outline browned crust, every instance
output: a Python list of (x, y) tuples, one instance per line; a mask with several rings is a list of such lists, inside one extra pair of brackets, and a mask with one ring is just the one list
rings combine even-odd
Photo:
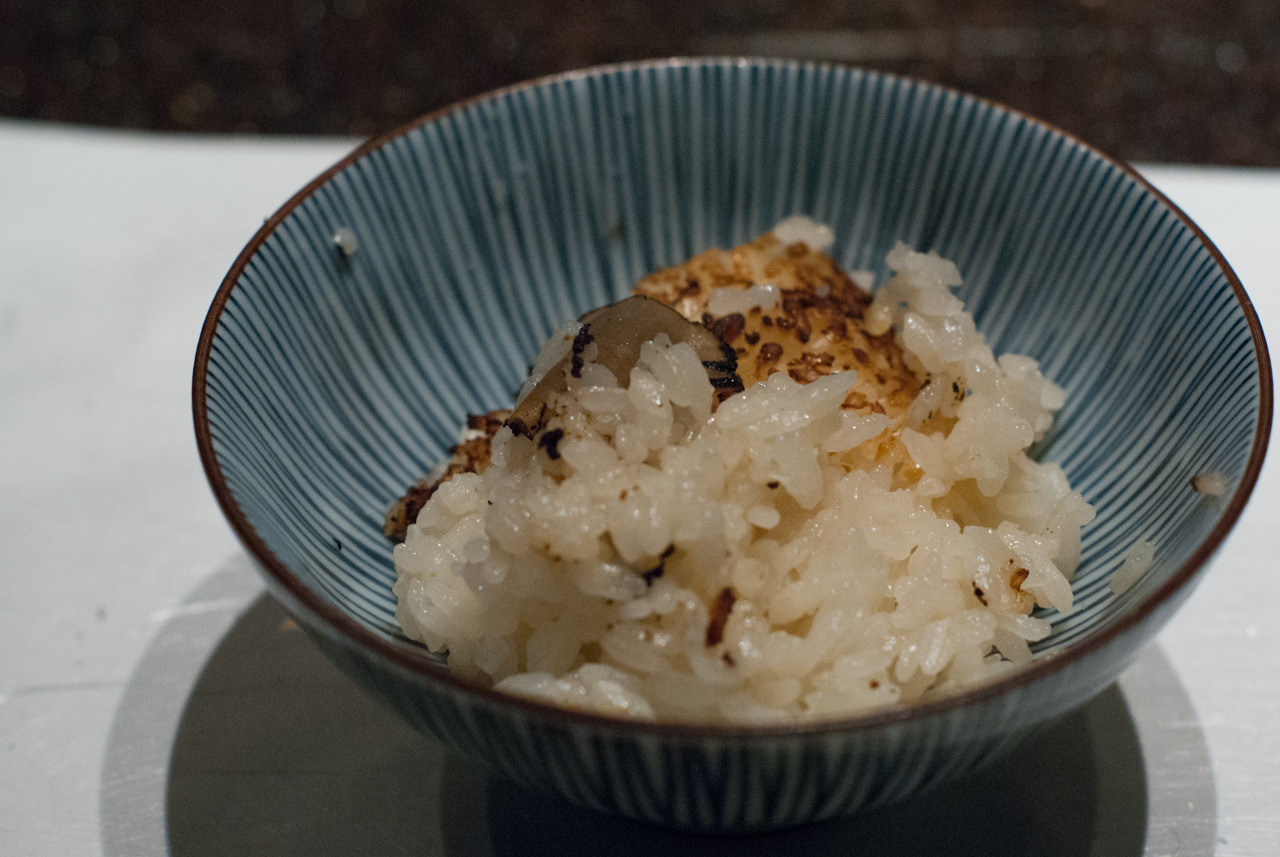
[[(681, 265), (660, 270), (642, 279), (632, 291), (669, 303), (689, 320), (700, 320), (734, 349), (743, 383), (748, 388), (767, 379), (774, 372), (785, 371), (798, 383), (809, 383), (825, 375), (852, 369), (859, 374), (843, 406), (863, 413), (878, 412), (897, 418), (907, 409), (920, 390), (920, 380), (907, 365), (891, 331), (875, 337), (867, 331), (863, 320), (872, 298), (849, 277), (831, 257), (800, 242), (785, 246), (770, 232), (731, 251), (711, 249)], [(721, 288), (745, 289), (758, 284), (774, 284), (782, 291), (777, 307), (716, 316), (707, 311), (713, 289)]]
[(450, 449), (451, 458), (444, 472), (437, 479), (431, 480), (425, 477), (413, 486), (391, 506), (385, 516), (383, 532), (386, 537), (398, 542), (405, 540), (408, 526), (416, 520), (420, 511), (438, 488), (459, 473), (469, 472), (482, 473), (491, 465), (492, 438), (510, 414), (509, 409), (498, 409), (483, 415), (468, 415), (468, 429), (485, 432), (483, 436), (466, 440)]

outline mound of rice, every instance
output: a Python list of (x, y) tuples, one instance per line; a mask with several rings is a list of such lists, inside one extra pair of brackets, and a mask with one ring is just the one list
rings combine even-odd
[[(691, 346), (660, 337), (646, 344), (629, 378), (615, 378), (587, 346), (581, 374), (560, 398), (563, 435), (550, 451), (503, 428), (494, 438), (492, 467), (454, 477), (435, 492), (395, 553), (397, 618), (408, 635), (447, 655), (453, 671), (506, 691), (612, 715), (686, 722), (740, 722), (836, 715), (928, 698), (980, 682), (1032, 659), (1028, 644), (1049, 634), (1049, 623), (1030, 615), (1035, 605), (1070, 611), (1082, 528), (1095, 514), (1056, 465), (1031, 461), (1026, 448), (1048, 429), (1064, 395), (1027, 356), (995, 357), (950, 289), (962, 281), (953, 263), (899, 244), (887, 257), (894, 275), (876, 294), (866, 320), (873, 333), (894, 328), (910, 367), (928, 382), (902, 419), (841, 408), (855, 373), (835, 373), (802, 386), (782, 371), (713, 408), (713, 390)], [(562, 353), (571, 330), (554, 336), (547, 353)]]

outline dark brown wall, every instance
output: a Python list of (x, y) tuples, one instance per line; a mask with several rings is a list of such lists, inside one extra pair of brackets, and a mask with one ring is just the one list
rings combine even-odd
[(579, 0), (570, 3), (541, 0), (168, 0), (0, 0), (0, 115), (160, 130), (364, 135), (389, 128), (458, 98), (542, 74), (608, 61), (699, 53), (776, 53), (838, 59), (943, 82), (1034, 113), (1125, 159), (1280, 166), (1280, 3), (1257, 0), (1141, 2), (1134, 0), (1053, 0), (1049, 2), (909, 0), (710, 0)]

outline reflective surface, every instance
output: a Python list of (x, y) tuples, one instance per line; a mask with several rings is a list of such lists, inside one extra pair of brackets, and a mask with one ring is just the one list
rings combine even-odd
[[(960, 845), (988, 855), (1143, 855), (1176, 840), (1184, 855), (1212, 854), (1216, 797), (1207, 752), (1186, 696), (1158, 647), (1149, 647), (1124, 679), (1137, 693), (1114, 686), (991, 768), (897, 806), (779, 833), (728, 839), (684, 834), (586, 811), (492, 778), (413, 732), (335, 671), (274, 601), (258, 592), (247, 559), (238, 559), (208, 580), (164, 626), (128, 684), (109, 740), (102, 807), (106, 855), (356, 854), (495, 855), (722, 854), (728, 841), (736, 854), (831, 854), (851, 849), (883, 855), (942, 853)], [(1189, 796), (1197, 809), (1169, 816), (1170, 798), (1180, 803)], [(1144, 763), (1144, 750), (1162, 761)]]

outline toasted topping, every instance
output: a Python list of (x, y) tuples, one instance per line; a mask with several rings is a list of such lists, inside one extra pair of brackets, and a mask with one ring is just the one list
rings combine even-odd
[[(763, 381), (775, 371), (785, 371), (802, 384), (847, 368), (857, 370), (858, 377), (844, 406), (863, 412), (886, 413), (894, 418), (904, 413), (919, 391), (919, 378), (906, 364), (892, 333), (872, 336), (863, 319), (872, 299), (829, 257), (799, 238), (784, 244), (776, 231), (730, 251), (711, 249), (676, 267), (660, 270), (640, 281), (633, 291), (673, 305), (686, 318), (699, 320), (736, 349), (742, 382), (747, 388)], [(779, 299), (769, 307), (754, 305), (743, 311), (742, 306), (755, 303), (747, 297), (764, 283), (777, 290)], [(724, 299), (728, 289), (742, 293), (739, 304)], [(729, 308), (733, 311), (717, 314), (716, 310)]]
[(559, 428), (555, 428), (544, 432), (538, 441), (538, 446), (545, 451), (549, 458), (554, 461), (560, 458), (558, 446), (564, 434), (563, 430)]
[(451, 457), (443, 472), (437, 478), (429, 474), (408, 490), (388, 511), (384, 520), (384, 536), (397, 542), (405, 540), (408, 526), (416, 521), (419, 513), (439, 486), (459, 473), (468, 472), (481, 473), (491, 465), (491, 441), (510, 413), (506, 408), (479, 415), (469, 415), (467, 428), (458, 444), (450, 449)]
[(665, 571), (665, 564), (667, 559), (675, 553), (675, 546), (671, 545), (660, 555), (656, 566), (642, 573), (642, 578), (647, 586), (652, 586), (653, 582), (664, 575)]
[(723, 640), (725, 627), (737, 598), (735, 590), (731, 587), (724, 587), (718, 594), (715, 600), (710, 607), (708, 624), (705, 637), (705, 646), (710, 648), (720, 644)]

